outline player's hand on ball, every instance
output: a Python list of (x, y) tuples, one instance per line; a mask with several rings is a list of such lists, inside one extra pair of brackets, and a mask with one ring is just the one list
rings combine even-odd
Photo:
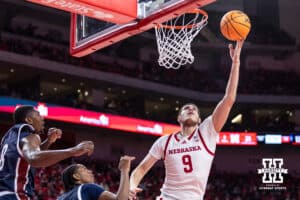
[(234, 49), (232, 44), (229, 44), (229, 50), (230, 56), (231, 58), (233, 63), (239, 63), (240, 61), (240, 55), (241, 51), (244, 41), (245, 40), (241, 40), (239, 41), (238, 42), (237, 40), (236, 45)]
[(52, 144), (53, 143), (58, 139), (60, 139), (62, 136), (62, 130), (54, 127), (53, 128), (49, 128), (47, 136), (48, 142)]

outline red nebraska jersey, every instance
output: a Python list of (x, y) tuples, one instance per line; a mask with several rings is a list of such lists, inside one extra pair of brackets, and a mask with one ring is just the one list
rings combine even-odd
[(204, 195), (207, 182), (216, 147), (217, 137), (217, 132), (216, 132), (212, 122), (212, 117), (210, 116), (198, 126), (190, 136), (183, 136), (180, 132), (167, 136), (160, 137), (153, 145), (149, 152), (154, 157), (158, 159), (164, 159), (166, 174), (165, 180), (162, 188), (161, 189), (161, 199), (166, 200), (202, 200)]

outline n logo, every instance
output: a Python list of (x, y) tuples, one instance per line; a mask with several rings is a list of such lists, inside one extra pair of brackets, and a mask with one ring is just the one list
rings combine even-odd
[(262, 181), (264, 183), (283, 183), (283, 178), (282, 174), (286, 174), (288, 173), (288, 169), (286, 169), (282, 168), (283, 163), (283, 159), (281, 158), (263, 158), (262, 161), (263, 168), (262, 169), (258, 169), (258, 174), (263, 174)]

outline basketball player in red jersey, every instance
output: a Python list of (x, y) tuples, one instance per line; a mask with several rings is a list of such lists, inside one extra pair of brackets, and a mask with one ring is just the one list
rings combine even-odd
[(202, 200), (204, 196), (207, 182), (216, 147), (217, 136), (227, 120), (230, 111), (235, 101), (238, 85), (240, 62), (240, 55), (243, 44), (243, 41), (237, 41), (234, 49), (230, 43), (229, 51), (232, 61), (232, 65), (229, 79), (227, 85), (226, 92), (223, 98), (218, 104), (212, 114), (201, 123), (198, 106), (191, 104), (185, 104), (180, 110), (178, 116), (178, 121), (181, 127), (181, 131), (173, 134), (160, 137), (153, 145), (149, 152), (143, 160), (132, 173), (130, 179), (130, 199), (136, 199), (136, 194), (142, 190), (138, 186), (141, 180), (153, 165), (160, 159), (164, 160), (166, 175), (164, 183), (161, 189), (161, 195), (156, 199), (161, 200)]

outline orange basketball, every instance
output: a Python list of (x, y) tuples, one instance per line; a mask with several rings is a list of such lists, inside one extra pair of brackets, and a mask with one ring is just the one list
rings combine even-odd
[(241, 11), (237, 10), (233, 10), (228, 12), (222, 17), (220, 24), (220, 28), (223, 35), (226, 39), (234, 41), (247, 39), (246, 38), (251, 28), (251, 25), (249, 17), (244, 13)]

